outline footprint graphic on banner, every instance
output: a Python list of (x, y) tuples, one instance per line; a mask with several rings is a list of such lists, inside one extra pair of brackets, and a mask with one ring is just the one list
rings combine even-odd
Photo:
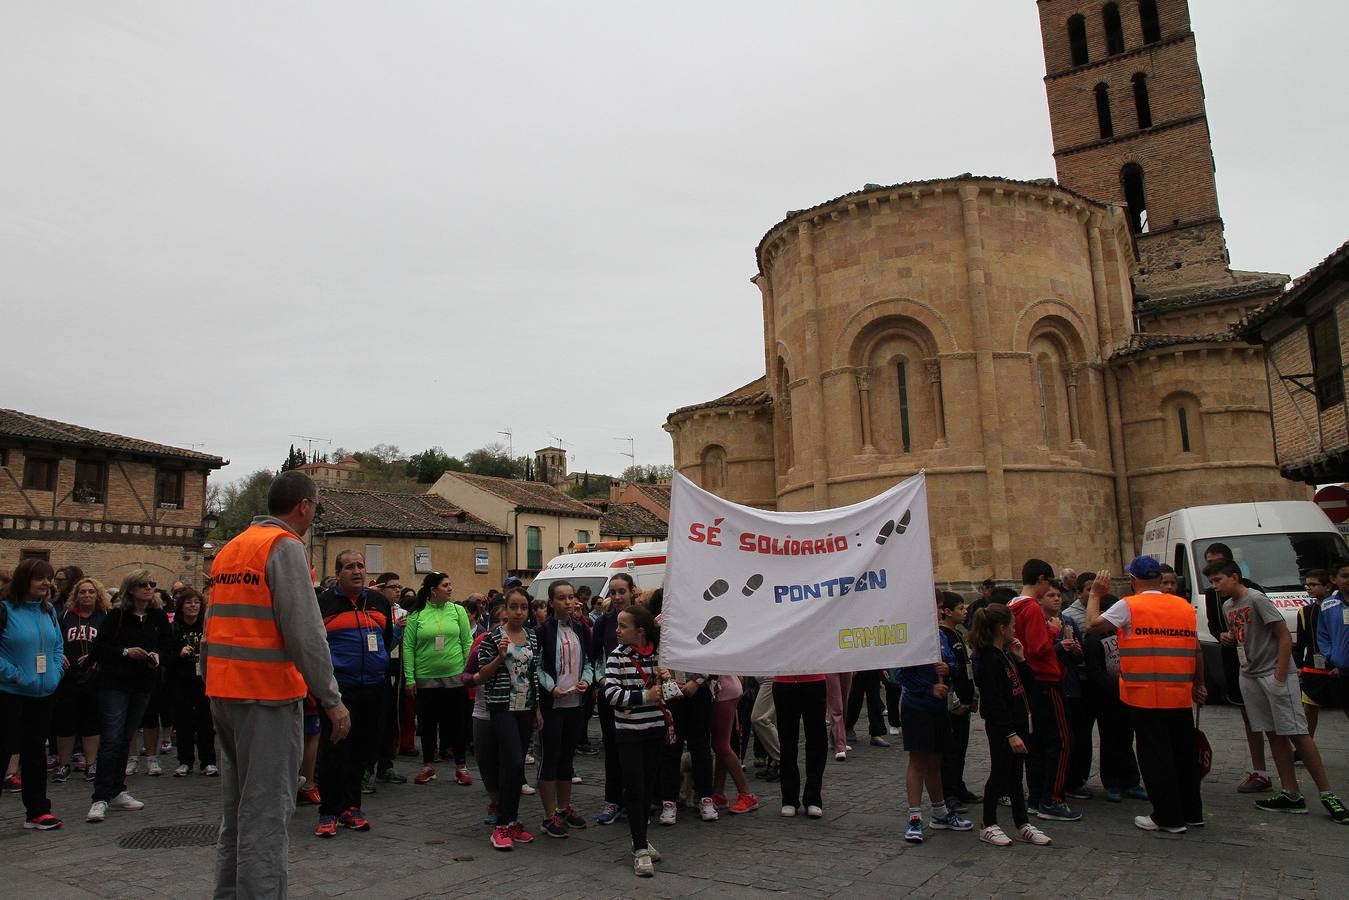
[(724, 580), (718, 579), (707, 588), (704, 593), (704, 599), (709, 602), (721, 596), (727, 592), (729, 588), (729, 584)]
[(707, 621), (697, 638), (698, 642), (704, 646), (721, 635), (727, 630), (727, 623), (725, 619), (719, 616), (714, 616)]
[(898, 536), (904, 534), (911, 521), (911, 511), (906, 510), (902, 516), (898, 521), (896, 525), (895, 532)]
[(883, 545), (895, 530), (895, 522), (892, 519), (883, 525), (876, 537), (876, 543)]
[(743, 595), (747, 597), (751, 596), (755, 592), (762, 586), (764, 579), (763, 575), (759, 574), (753, 574), (747, 581), (742, 590)]

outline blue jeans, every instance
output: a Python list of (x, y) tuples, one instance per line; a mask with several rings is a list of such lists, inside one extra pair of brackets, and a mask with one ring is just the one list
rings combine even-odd
[(126, 790), (125, 775), (131, 739), (139, 728), (151, 696), (151, 691), (132, 692), (110, 687), (101, 687), (98, 692), (98, 708), (101, 726), (101, 733), (92, 800), (107, 802)]

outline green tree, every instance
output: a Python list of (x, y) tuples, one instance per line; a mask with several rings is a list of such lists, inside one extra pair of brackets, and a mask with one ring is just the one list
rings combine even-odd
[(518, 479), (524, 478), (526, 474), (526, 459), (522, 457), (512, 459), (507, 452), (505, 446), (499, 443), (493, 443), (464, 454), (463, 461), (465, 471), (475, 474)]
[(464, 462), (457, 458), (448, 454), (440, 447), (434, 447), (420, 453), (415, 454), (408, 459), (405, 471), (407, 476), (422, 484), (433, 484), (447, 471), (461, 472), (467, 470)]
[(664, 483), (672, 480), (674, 470), (672, 465), (634, 465), (625, 469), (620, 477), (623, 481), (649, 484)]
[(267, 513), (267, 494), (275, 473), (266, 469), (260, 469), (242, 479), (224, 484), (217, 489), (212, 485), (212, 496), (208, 504), (218, 517), (217, 527), (211, 532), (211, 537), (223, 541), (229, 540), (247, 528), (254, 517)]

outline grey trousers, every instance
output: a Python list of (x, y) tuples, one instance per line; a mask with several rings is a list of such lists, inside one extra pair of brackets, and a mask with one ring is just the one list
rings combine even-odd
[(777, 730), (771, 678), (760, 678), (759, 690), (751, 714), (751, 722), (754, 733), (773, 761), (780, 761), (781, 757), (780, 743)]
[(210, 700), (220, 747), (221, 790), (223, 810), (217, 856), (216, 900), (285, 898), (287, 894), (288, 825), (295, 808), (298, 776), (302, 753), (302, 700), (280, 706)]

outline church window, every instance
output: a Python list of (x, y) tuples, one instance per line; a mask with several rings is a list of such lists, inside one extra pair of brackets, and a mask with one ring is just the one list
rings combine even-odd
[(1135, 235), (1149, 232), (1143, 169), (1139, 164), (1130, 162), (1121, 169), (1121, 180), (1131, 230)]
[(1132, 81), (1138, 128), (1141, 130), (1152, 127), (1152, 114), (1151, 114), (1146, 75), (1140, 72), (1133, 76)]
[(912, 444), (910, 425), (910, 419), (907, 364), (902, 358), (897, 364), (898, 393), (902, 452), (907, 453), (911, 452)]
[(1124, 52), (1125, 46), (1121, 18), (1118, 5), (1112, 2), (1105, 5), (1102, 12), (1108, 54), (1113, 55)]
[(1089, 60), (1085, 18), (1079, 14), (1068, 19), (1067, 27), (1072, 66), (1085, 65)]
[(1161, 29), (1156, 0), (1139, 0), (1139, 13), (1144, 43), (1151, 44), (1161, 40)]
[(1182, 452), (1188, 453), (1192, 451), (1189, 428), (1188, 411), (1186, 407), (1181, 406), (1177, 408), (1177, 413), (1180, 439)]
[(1094, 90), (1100, 138), (1105, 139), (1113, 136), (1113, 127), (1108, 87), (1103, 81), (1097, 84)]
[(1318, 409), (1323, 410), (1343, 402), (1345, 397), (1338, 331), (1335, 316), (1331, 314), (1314, 321), (1309, 328), (1313, 375)]
[(724, 489), (726, 485), (726, 452), (723, 447), (716, 445), (711, 445), (704, 450), (702, 460), (702, 487), (706, 490), (714, 493)]

